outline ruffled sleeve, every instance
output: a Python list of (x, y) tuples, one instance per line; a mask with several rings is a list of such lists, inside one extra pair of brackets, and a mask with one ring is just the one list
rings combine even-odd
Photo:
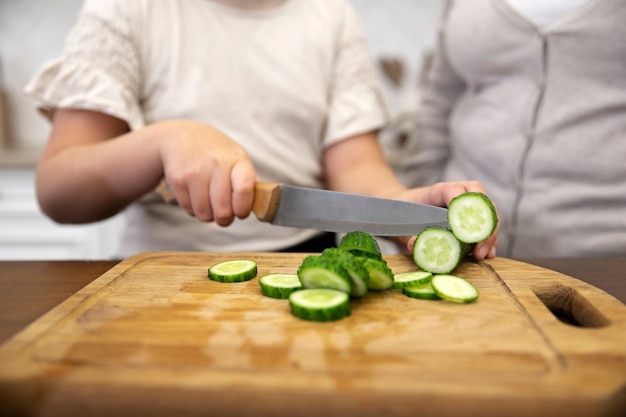
[(331, 102), (325, 141), (326, 145), (351, 136), (379, 129), (389, 121), (389, 115), (383, 95), (381, 86), (376, 74), (371, 56), (368, 49), (364, 30), (356, 12), (348, 4), (345, 9), (345, 19), (339, 35), (338, 49), (336, 53), (334, 70), (330, 93)]
[(140, 95), (142, 82), (140, 53), (131, 33), (127, 14), (116, 19), (112, 10), (100, 14), (86, 3), (76, 24), (68, 36), (62, 56), (45, 64), (25, 88), (25, 93), (36, 100), (41, 111), (48, 115), (58, 108), (69, 108), (99, 111), (119, 118), (126, 121), (133, 130), (144, 125), (144, 118), (140, 105), (141, 99)]

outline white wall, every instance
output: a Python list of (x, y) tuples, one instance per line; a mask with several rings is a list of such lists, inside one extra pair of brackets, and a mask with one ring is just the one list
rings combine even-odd
[(49, 127), (47, 122), (36, 112), (33, 101), (23, 95), (22, 90), (26, 83), (45, 61), (54, 57), (61, 53), (66, 35), (77, 16), (82, 0), (0, 0), (0, 83), (5, 94), (5, 116), (8, 125), (7, 134), (13, 146), (20, 148), (40, 148), (44, 145)]
[[(6, 94), (6, 112), (8, 116), (8, 134), (14, 146), (21, 148), (39, 148), (44, 145), (49, 127), (46, 121), (36, 112), (33, 102), (22, 94), (23, 86), (45, 61), (57, 56), (61, 52), (66, 35), (76, 18), (83, 0), (0, 0), (0, 82)], [(383, 57), (397, 57), (404, 61), (406, 69), (405, 81), (399, 88), (395, 88), (384, 78), (384, 86), (393, 113), (397, 114), (415, 105), (415, 87), (423, 49), (431, 46), (442, 0), (351, 0), (363, 17), (370, 45), (376, 59)]]

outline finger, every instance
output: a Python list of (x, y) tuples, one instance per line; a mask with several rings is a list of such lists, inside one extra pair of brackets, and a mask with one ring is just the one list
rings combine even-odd
[(209, 190), (209, 183), (210, 179), (205, 177), (197, 177), (189, 184), (190, 204), (195, 217), (199, 220), (205, 222), (210, 222), (214, 220), (214, 214), (211, 205)]
[(191, 216), (195, 216), (186, 182), (181, 180), (173, 179), (166, 179), (168, 187), (168, 191), (170, 192), (169, 196), (173, 195), (175, 199), (179, 206), (183, 209)]
[(477, 244), (474, 248), (472, 253), (474, 257), (478, 260), (482, 260), (486, 258), (493, 258), (496, 256), (497, 248), (497, 244), (499, 233), (499, 224), (498, 224), (493, 234), (484, 241)]
[(469, 192), (478, 192), (486, 195), (486, 191), (481, 183), (476, 181), (466, 181), (464, 182), (447, 183), (443, 183), (435, 184), (441, 189), (436, 189), (436, 192), (440, 193), (443, 200), (443, 205), (448, 206), (451, 200), (456, 197), (462, 194)]
[(249, 216), (252, 208), (254, 197), (254, 187), (256, 180), (256, 175), (252, 162), (246, 159), (237, 163), (231, 172), (232, 200), (232, 205), (233, 213), (239, 218), (245, 218)]
[(211, 205), (215, 222), (221, 226), (227, 226), (231, 224), (234, 219), (234, 214), (232, 208), (232, 189), (230, 177), (230, 169), (223, 169), (214, 173), (213, 177), (211, 179), (211, 183), (209, 191)]
[(462, 183), (465, 190), (465, 192), (479, 192), (485, 194), (486, 194), (486, 191), (484, 187), (481, 182), (477, 181), (467, 181)]
[(414, 236), (404, 236), (399, 238), (398, 243), (399, 241), (399, 246), (404, 254), (410, 255), (412, 253), (415, 241), (416, 241), (417, 235), (412, 235)]
[(478, 260), (482, 260), (488, 258), (494, 258), (496, 255), (496, 244), (488, 241), (484, 241), (475, 245), (475, 246), (472, 252), (473, 257)]
[(465, 192), (466, 188), (464, 184), (460, 182), (438, 182), (429, 187), (416, 188), (409, 190), (406, 196), (412, 201), (419, 202), (425, 204), (443, 207), (447, 207), (452, 198)]

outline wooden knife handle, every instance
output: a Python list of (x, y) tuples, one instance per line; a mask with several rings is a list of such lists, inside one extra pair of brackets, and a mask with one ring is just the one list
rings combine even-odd
[(169, 186), (165, 180), (162, 180), (156, 190), (161, 196), (166, 203), (173, 204), (173, 205), (177, 204), (177, 201), (175, 196), (171, 190)]
[(252, 210), (258, 219), (265, 222), (271, 222), (274, 218), (277, 212), (281, 196), (281, 184), (277, 183), (257, 182), (255, 185), (255, 190)]

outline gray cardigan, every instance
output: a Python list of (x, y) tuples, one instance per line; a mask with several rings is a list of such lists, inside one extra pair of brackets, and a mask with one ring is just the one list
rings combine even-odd
[(497, 205), (501, 219), (498, 255), (508, 257), (626, 255), (626, 2), (622, 0), (591, 0), (546, 28), (537, 27), (502, 0), (458, 0), (448, 3), (441, 27), (438, 45), (419, 114), (419, 132), (405, 163), (414, 175), (416, 186), (442, 180), (481, 180)]

